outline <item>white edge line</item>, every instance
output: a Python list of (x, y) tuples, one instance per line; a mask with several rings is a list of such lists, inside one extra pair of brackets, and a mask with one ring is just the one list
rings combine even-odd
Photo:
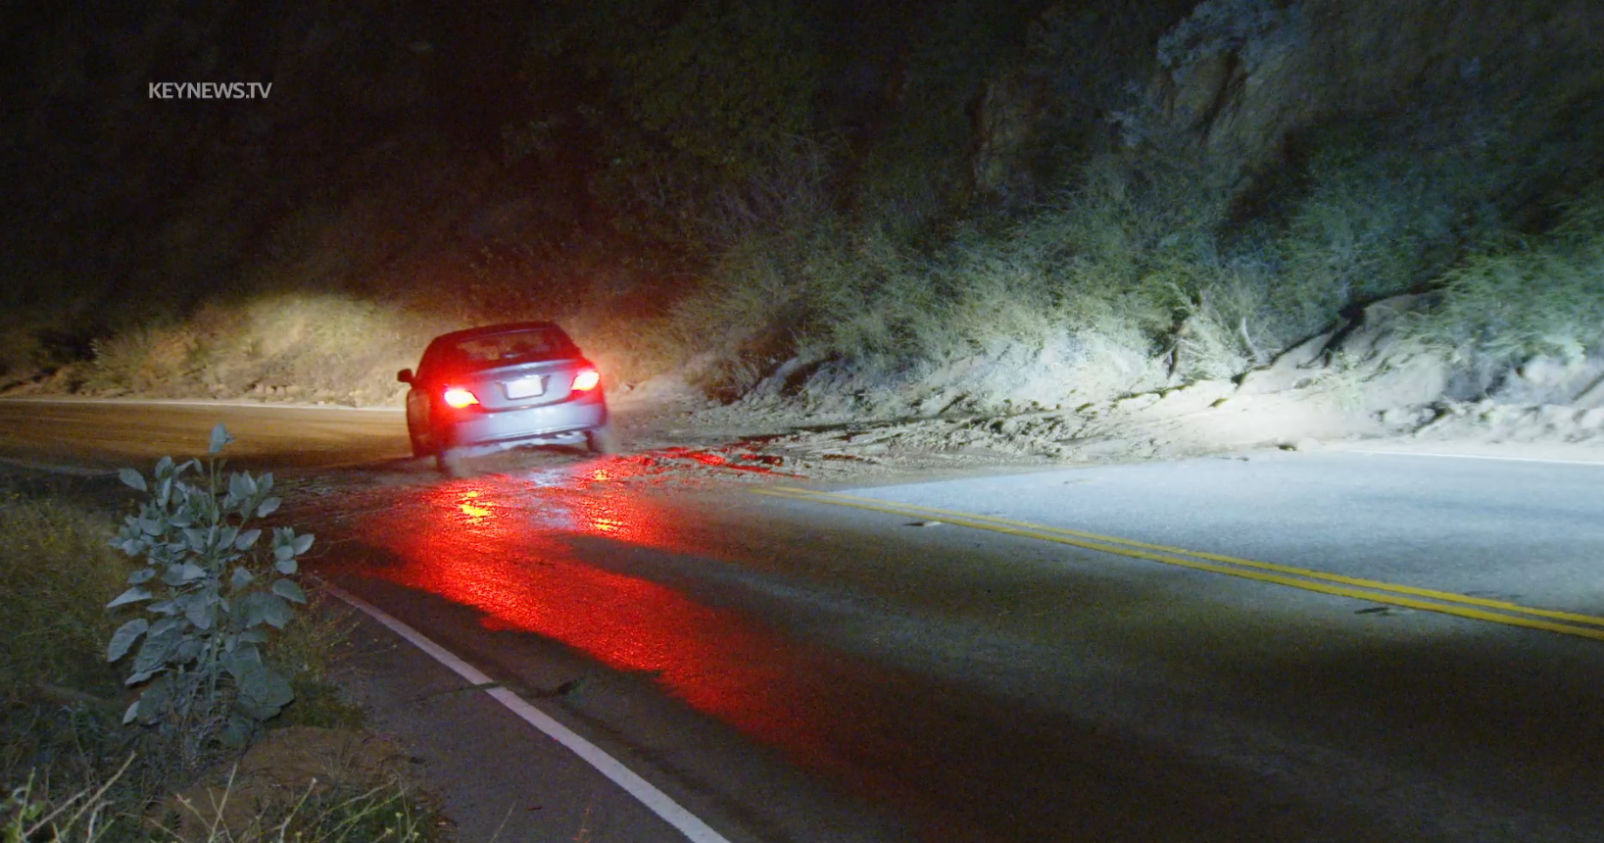
[(1495, 461), (1504, 461), (1604, 467), (1604, 461), (1551, 459), (1490, 455), (1458, 454), (1400, 451), (1347, 449), (1333, 449), (1333, 452), (1354, 453), (1373, 455), (1459, 459), (1471, 459)]
[(9, 403), (20, 404), (26, 403), (72, 405), (102, 405), (106, 404), (195, 407), (201, 408), (222, 407), (279, 410), (343, 411), (393, 413), (403, 412), (404, 408), (365, 406), (357, 407), (335, 404), (275, 403), (234, 400), (187, 399), (133, 399), (78, 397), (0, 397), (0, 405)]
[[(599, 748), (506, 688), (486, 688), (486, 693), (525, 721), (573, 752), (627, 792), (694, 843), (730, 843), (727, 839), (667, 795)], [(492, 684), (490, 677), (403, 622), (332, 584), (323, 583), (327, 592), (378, 621), (473, 685), (480, 686)]]

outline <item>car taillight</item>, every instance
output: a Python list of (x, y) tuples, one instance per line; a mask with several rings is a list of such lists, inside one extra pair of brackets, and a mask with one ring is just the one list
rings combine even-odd
[(442, 396), (444, 401), (450, 406), (458, 409), (478, 404), (479, 400), (472, 392), (466, 389), (456, 387), (446, 388)]
[(582, 370), (575, 376), (572, 387), (574, 391), (589, 391), (595, 388), (599, 385), (600, 377), (599, 372), (594, 369), (588, 368)]

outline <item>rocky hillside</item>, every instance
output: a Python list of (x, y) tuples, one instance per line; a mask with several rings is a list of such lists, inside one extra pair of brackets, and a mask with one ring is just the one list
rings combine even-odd
[[(1488, 348), (1501, 359), (1596, 347), (1588, 325), (1488, 310), (1512, 288), (1570, 312), (1604, 294), (1585, 272), (1595, 220), (1585, 209), (1604, 156), (1604, 67), (1599, 61), (1604, 8), (1590, 2), (1243, 0), (1147, 3), (948, 0), (883, 4), (629, 0), (539, 4), (499, 0), (446, 11), (433, 4), (295, 0), (268, 10), (241, 3), (138, 2), (67, 9), (23, 1), (0, 8), (1, 55), (18, 96), (0, 118), (0, 162), (12, 186), (0, 224), (0, 364), (9, 383), (91, 391), (285, 395), (362, 402), (394, 400), (387, 378), (433, 330), (512, 315), (563, 319), (622, 383), (673, 373), (715, 396), (773, 402), (897, 394), (899, 412), (928, 413), (1102, 396), (1242, 373), (1327, 328), (1347, 310), (1399, 293), (1427, 293), (1418, 333), (1465, 360)], [(150, 93), (158, 82), (245, 82), (272, 86), (265, 99), (163, 99)]]

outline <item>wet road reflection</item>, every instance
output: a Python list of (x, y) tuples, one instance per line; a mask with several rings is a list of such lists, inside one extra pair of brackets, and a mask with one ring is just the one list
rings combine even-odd
[[(649, 673), (672, 696), (790, 754), (796, 762), (815, 769), (832, 767), (827, 742), (852, 741), (853, 726), (819, 718), (831, 709), (819, 681), (833, 672), (830, 656), (788, 642), (745, 613), (705, 605), (664, 584), (595, 567), (579, 558), (569, 542), (575, 537), (589, 537), (680, 552), (698, 551), (677, 541), (674, 515), (634, 489), (580, 491), (503, 476), (448, 482), (413, 496), (363, 522), (355, 539), (390, 552), (395, 562), (367, 567), (359, 573), (432, 593), (483, 612), (481, 624), (488, 629), (525, 631), (559, 640), (618, 670)], [(606, 482), (608, 469), (583, 469), (582, 478)]]
[[(1064, 763), (1065, 748), (1118, 759), (1130, 757), (1105, 735), (1091, 733), (1058, 714), (1027, 713), (1016, 704), (999, 720), (994, 699), (942, 679), (793, 638), (755, 614), (694, 597), (674, 585), (674, 573), (651, 580), (627, 569), (662, 571), (657, 563), (676, 558), (696, 566), (731, 565), (746, 570), (770, 566), (686, 521), (688, 511), (650, 493), (652, 482), (618, 482), (641, 466), (613, 461), (580, 463), (512, 476), (499, 475), (392, 491), (347, 531), (350, 538), (380, 551), (374, 564), (343, 570), (431, 593), (482, 613), (478, 623), (491, 631), (522, 631), (562, 642), (617, 670), (648, 674), (666, 694), (784, 754), (787, 760), (881, 809), (890, 808), (922, 841), (1063, 839), (1067, 828), (1146, 828), (1131, 818), (1147, 810), (1145, 800), (1126, 794), (1125, 778), (1096, 767)], [(905, 829), (877, 839), (902, 839)], [(1187, 774), (1186, 764), (1163, 768)]]
[[(526, 472), (380, 490), (360, 508), (364, 515), (344, 529), (345, 537), (376, 551), (364, 567), (340, 569), (432, 594), (481, 613), (477, 622), (487, 630), (523, 632), (558, 641), (618, 671), (649, 676), (666, 695), (784, 755), (786, 762), (894, 819), (899, 831), (871, 838), (941, 841), (1094, 840), (1100, 841), (1309, 839), (1311, 812), (1286, 809), (1287, 794), (1258, 798), (1264, 782), (1253, 773), (1127, 728), (1153, 717), (1161, 737), (1182, 726), (1224, 746), (1239, 739), (1236, 724), (1207, 716), (1210, 690), (1148, 682), (1002, 634), (1002, 616), (982, 625), (951, 623), (940, 603), (918, 603), (929, 625), (905, 626), (892, 607), (869, 606), (862, 616), (838, 615), (858, 642), (869, 638), (877, 652), (836, 650), (779, 624), (816, 609), (799, 602), (770, 622), (748, 592), (718, 590), (716, 565), (730, 572), (786, 577), (772, 562), (780, 555), (810, 561), (807, 534), (754, 529), (727, 536), (695, 520), (708, 514), (661, 495), (650, 464), (620, 460), (588, 460)], [(918, 668), (877, 650), (905, 648), (941, 658)], [(731, 780), (720, 785), (773, 800), (761, 783)], [(1360, 827), (1362, 834), (1321, 836), (1332, 841), (1381, 839)], [(918, 552), (860, 545), (872, 553)]]

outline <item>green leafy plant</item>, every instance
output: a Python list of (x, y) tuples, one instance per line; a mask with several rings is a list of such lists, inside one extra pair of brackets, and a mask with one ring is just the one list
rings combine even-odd
[(125, 623), (110, 637), (107, 660), (114, 663), (134, 653), (128, 686), (143, 686), (139, 698), (125, 711), (124, 723), (139, 722), (168, 730), (196, 752), (214, 736), (231, 745), (242, 744), (256, 724), (275, 716), (295, 697), (288, 679), (263, 660), (262, 647), (270, 641), (270, 629), (283, 629), (293, 617), (293, 604), (305, 604), (307, 595), (295, 580), (299, 558), (312, 546), (313, 535), (297, 535), (291, 527), (276, 527), (264, 546), (262, 529), (251, 525), (277, 510), (282, 499), (272, 495), (273, 476), (234, 472), (224, 480), (219, 452), (233, 439), (220, 423), (212, 432), (207, 465), (193, 459), (180, 464), (164, 456), (149, 479), (131, 468), (120, 471), (123, 483), (148, 495), (138, 514), (127, 517), (112, 545), (145, 564), (128, 577), (128, 589), (110, 602), (107, 609), (141, 605), (144, 614)]

